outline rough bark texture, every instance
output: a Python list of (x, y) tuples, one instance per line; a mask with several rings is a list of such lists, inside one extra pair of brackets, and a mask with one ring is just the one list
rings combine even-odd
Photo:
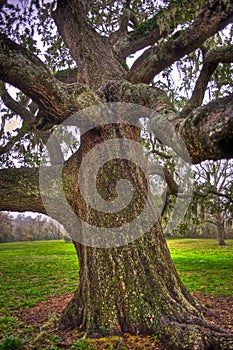
[(27, 50), (6, 37), (2, 33), (0, 36), (0, 79), (18, 88), (33, 100), (38, 105), (40, 112), (37, 116), (36, 125), (38, 129), (46, 129), (50, 128), (54, 125), (62, 122), (74, 112), (91, 106), (100, 102), (97, 95), (86, 86), (77, 83), (69, 85), (63, 83), (54, 77), (41, 60)]
[(125, 71), (124, 69), (114, 56), (109, 41), (105, 38), (100, 36), (88, 23), (86, 16), (84, 3), (81, 1), (64, 1), (60, 0), (57, 7), (53, 15), (59, 30), (70, 50), (72, 56), (78, 64), (78, 80), (81, 82), (86, 84), (95, 90), (105, 81), (111, 79), (121, 79), (125, 76)]
[(66, 327), (81, 326), (89, 335), (96, 336), (126, 332), (134, 334), (141, 333), (150, 334), (158, 332), (158, 328), (171, 322), (185, 323), (190, 322), (195, 324), (197, 318), (200, 314), (194, 301), (179, 280), (170, 257), (160, 225), (156, 224), (144, 237), (124, 247), (108, 249), (93, 248), (76, 244), (78, 254), (81, 267), (80, 276), (80, 286), (75, 296), (64, 313), (61, 322), (61, 326)]
[[(163, 232), (158, 221), (144, 236), (123, 247), (103, 249), (90, 247), (74, 242), (80, 263), (80, 282), (79, 287), (73, 298), (64, 312), (60, 321), (60, 328), (66, 328), (81, 327), (89, 337), (98, 337), (111, 334), (120, 334), (125, 332), (133, 334), (156, 334), (166, 345), (166, 349), (229, 349), (233, 341), (232, 337), (225, 331), (205, 322), (203, 316), (203, 309), (197, 305), (192, 297), (182, 284), (173, 265)], [(82, 139), (82, 147), (77, 161), (70, 161), (70, 170), (77, 174), (79, 164), (87, 152), (98, 143), (110, 137), (109, 130), (104, 129), (88, 132)], [(66, 184), (68, 200), (75, 206), (74, 202), (82, 203), (78, 189), (74, 192), (74, 186), (64, 171), (64, 180)], [(106, 216), (94, 212), (80, 206), (77, 212), (84, 213), (85, 218), (91, 222), (90, 216), (94, 215), (94, 221), (97, 226), (106, 225)], [(135, 183), (135, 173), (128, 166), (128, 173), (124, 167), (124, 177), (131, 179), (141, 197), (143, 190), (141, 182)], [(102, 190), (111, 193), (106, 187), (109, 182), (115, 184), (113, 177), (113, 167), (109, 165), (110, 171), (105, 174)], [(114, 225), (117, 220), (110, 216), (108, 223)], [(110, 134), (113, 138), (114, 131), (112, 126)], [(134, 139), (138, 138), (135, 133), (131, 135)], [(83, 235), (87, 234), (83, 229)], [(132, 210), (127, 209), (132, 214)]]
[(39, 212), (46, 214), (46, 212), (40, 197), (39, 178), (39, 170), (35, 168), (34, 169), (26, 168), (1, 169), (0, 172), (0, 194), (1, 192), (0, 210), (19, 211), (27, 211), (29, 210)]
[(223, 158), (230, 158), (233, 156), (232, 152), (233, 136), (233, 119), (232, 108), (233, 96), (230, 95), (226, 97), (210, 103), (191, 112), (187, 118), (177, 126), (178, 130), (182, 137), (191, 156), (193, 163), (197, 163), (207, 159), (213, 159), (215, 160)]

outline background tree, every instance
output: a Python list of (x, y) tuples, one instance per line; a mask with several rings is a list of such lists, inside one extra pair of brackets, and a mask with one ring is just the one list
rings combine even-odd
[(20, 214), (16, 216), (11, 216), (6, 212), (0, 212), (0, 222), (1, 242), (23, 241), (32, 240), (42, 240), (61, 239), (63, 234), (61, 231), (61, 228), (59, 224), (50, 218), (46, 218), (45, 216), (40, 214), (35, 217), (27, 216)]
[(228, 208), (232, 206), (233, 200), (231, 189), (232, 177), (233, 174), (232, 169), (232, 160), (221, 160), (213, 162), (213, 161), (204, 162), (196, 167), (196, 179), (199, 185), (199, 190), (198, 188), (197, 194), (202, 201), (204, 200), (205, 206), (203, 214), (206, 220), (211, 220), (211, 216), (213, 221), (216, 226), (217, 230), (217, 237), (219, 245), (225, 245), (225, 233), (226, 223), (229, 219), (229, 215)]
[[(40, 194), (38, 162), (41, 156), (48, 157), (43, 147), (50, 136), (54, 126), (60, 124), (74, 113), (105, 102), (127, 102), (136, 103), (154, 110), (150, 120), (150, 129), (156, 133), (158, 114), (175, 126), (189, 151), (192, 162), (197, 163), (207, 159), (229, 158), (233, 156), (233, 120), (232, 116), (233, 104), (232, 94), (227, 91), (227, 95), (202, 106), (206, 89), (211, 89), (218, 68), (230, 77), (227, 86), (231, 85), (232, 40), (233, 1), (147, 1), (132, 0), (120, 1), (58, 0), (53, 2), (23, 1), (1, 1), (0, 71), (2, 107), (0, 188), (1, 196), (0, 210), (24, 211), (29, 210), (45, 214), (46, 210)], [(202, 317), (203, 310), (194, 300), (182, 284), (172, 262), (159, 220), (145, 235), (128, 245), (105, 249), (75, 243), (80, 265), (80, 287), (60, 319), (60, 327), (80, 326), (89, 335), (96, 336), (121, 332), (140, 333), (154, 333), (166, 344), (166, 348), (179, 349), (229, 349), (233, 342), (232, 337), (227, 332), (205, 322)], [(132, 182), (135, 195), (129, 209), (111, 216), (93, 210), (82, 200), (77, 177), (79, 167), (88, 152), (94, 147), (112, 138), (126, 139), (141, 142), (139, 128), (119, 121), (110, 125), (101, 125), (81, 135), (80, 146), (63, 164), (63, 183), (66, 197), (74, 213), (98, 227), (111, 227), (137, 217), (147, 199), (147, 184), (141, 171), (130, 162), (116, 161), (103, 167), (104, 180), (100, 177), (98, 184), (102, 197), (111, 201), (116, 197), (115, 185), (122, 176)], [(60, 221), (72, 236), (76, 231), (84, 237), (88, 234), (81, 222), (77, 225), (59, 209), (60, 203), (55, 191), (48, 191), (47, 196), (52, 208), (50, 215)], [(178, 98), (176, 88), (160, 81), (160, 74), (169, 80), (176, 61), (179, 72), (185, 73), (179, 89), (192, 89), (188, 96)], [(57, 164), (64, 160), (61, 150), (58, 146), (48, 148), (51, 174), (56, 174)], [(7, 131), (6, 123), (16, 115), (20, 117), (21, 123), (12, 135)], [(78, 121), (81, 131), (84, 123), (93, 122), (89, 115), (80, 113)], [(145, 49), (128, 69), (126, 60), (141, 49)], [(10, 84), (19, 90), (14, 99), (9, 92)], [(181, 111), (172, 104), (169, 95), (173, 101), (185, 106)], [(43, 51), (38, 47), (37, 34), (44, 45)], [(54, 179), (47, 178), (48, 189), (53, 185)], [(92, 171), (91, 167), (84, 178), (88, 180)], [(62, 68), (73, 68), (57, 73)], [(193, 87), (186, 82), (191, 78)]]
[(0, 212), (0, 242), (4, 242), (11, 241), (14, 237), (13, 238), (12, 225), (12, 219), (10, 215), (8, 213), (4, 212)]
[[(230, 209), (232, 206), (232, 160), (226, 160), (211, 161), (206, 161), (193, 167), (194, 183), (192, 200), (188, 210), (181, 224), (177, 227), (173, 233), (175, 235), (185, 235), (193, 237), (217, 237), (219, 245), (225, 245), (225, 239), (226, 231), (231, 229), (232, 221), (232, 213)], [(168, 200), (167, 206), (164, 210), (164, 218), (165, 224), (174, 206), (176, 196), (173, 194)], [(171, 174), (173, 170), (171, 166)]]

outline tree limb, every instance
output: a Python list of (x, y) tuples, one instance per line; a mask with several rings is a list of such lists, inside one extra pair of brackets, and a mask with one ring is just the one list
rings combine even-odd
[(62, 111), (58, 111), (59, 102), (64, 101), (61, 104), (63, 111), (65, 102), (69, 99), (68, 92), (62, 85), (63, 84), (55, 79), (44, 64), (37, 57), (21, 46), (15, 43), (4, 35), (0, 34), (0, 78), (4, 81), (18, 88), (37, 103), (40, 109), (47, 111), (49, 110), (49, 115), (56, 117), (57, 115), (56, 110), (60, 115)]
[[(132, 54), (146, 47), (158, 42), (160, 39), (165, 38), (175, 29), (178, 24), (184, 24), (185, 18), (180, 15), (182, 11), (182, 7), (187, 5), (185, 1), (181, 3), (181, 8), (177, 7), (177, 4), (171, 4), (166, 8), (160, 9), (156, 15), (144, 22), (140, 24), (136, 24), (136, 29), (126, 35), (122, 38), (118, 36), (118, 30), (113, 37), (116, 38), (114, 45), (114, 49), (118, 57), (123, 60)], [(192, 2), (192, 8), (193, 14), (190, 13), (191, 16), (190, 21), (195, 16), (195, 12), (199, 7), (198, 1), (189, 1), (189, 6)]]
[(179, 186), (176, 182), (174, 178), (168, 168), (164, 166), (161, 166), (157, 164), (151, 164), (148, 170), (150, 175), (156, 174), (163, 178), (164, 177), (168, 187), (168, 195), (177, 195), (179, 191)]
[(207, 52), (205, 56), (204, 63), (232, 63), (233, 61), (233, 45), (227, 45), (229, 46), (217, 47)]
[(5, 130), (6, 119), (7, 121), (7, 115), (3, 114), (2, 116), (1, 114), (1, 120), (0, 118), (1, 122), (0, 134), (0, 138), (2, 138), (2, 137), (5, 132), (4, 128)]
[[(173, 124), (182, 138), (190, 155), (192, 163), (199, 163), (204, 160), (209, 159), (215, 160), (225, 158), (233, 158), (233, 94), (221, 99), (216, 100), (191, 112), (185, 119), (182, 119), (171, 104), (163, 91), (144, 84), (139, 84), (135, 85), (128, 82), (111, 81), (101, 88), (101, 92), (107, 101), (136, 103), (149, 108), (155, 112), (150, 117), (151, 130), (158, 136), (158, 123), (162, 122), (164, 117), (167, 122), (171, 123), (171, 131)], [(167, 129), (167, 145), (169, 146), (170, 135)]]
[(35, 128), (38, 126), (38, 121), (36, 117), (32, 112), (37, 110), (37, 105), (32, 101), (29, 106), (30, 110), (26, 109), (23, 104), (16, 101), (11, 97), (5, 87), (4, 83), (0, 80), (0, 94), (1, 98), (6, 106), (10, 109), (17, 115), (18, 115), (22, 118), (24, 122), (22, 126), (16, 135), (10, 138), (8, 142), (5, 146), (0, 146), (0, 155), (6, 154), (11, 150), (15, 143), (21, 139), (28, 131), (34, 129), (34, 131), (42, 141), (45, 145), (47, 142), (49, 137), (53, 137), (53, 141), (47, 145), (47, 149), (49, 153), (50, 157), (51, 164), (55, 165), (59, 163), (64, 160), (60, 145), (56, 140), (55, 136), (51, 135), (51, 130), (42, 131)]
[(225, 158), (232, 158), (233, 156), (233, 94), (221, 99), (218, 99), (208, 104), (198, 108), (189, 114), (184, 121), (180, 121), (177, 127), (177, 129), (186, 145), (193, 163), (199, 163), (204, 160), (211, 159), (215, 160)]
[(43, 129), (49, 128), (55, 124), (59, 124), (76, 111), (81, 110), (92, 105), (100, 102), (97, 96), (85, 86), (78, 84), (66, 84), (61, 82), (54, 78), (45, 65), (34, 55), (27, 50), (6, 37), (5, 35), (0, 34), (0, 79), (18, 88), (33, 100), (38, 106), (40, 110), (38, 114), (38, 128)]
[(180, 116), (184, 118), (185, 117), (194, 109), (201, 105), (204, 97), (207, 86), (212, 75), (216, 69), (218, 64), (212, 62), (208, 62), (203, 64), (203, 66), (200, 73), (195, 85), (191, 98), (183, 109), (180, 114)]
[(159, 112), (163, 113), (172, 112), (175, 116), (175, 110), (164, 91), (158, 88), (153, 88), (145, 84), (138, 84), (134, 85), (129, 82), (125, 81), (109, 81), (101, 87), (99, 91), (100, 97), (104, 97), (107, 102), (121, 102), (136, 103), (146, 107), (150, 108), (159, 113)]
[[(52, 167), (47, 167), (41, 181), (41, 169), (35, 167), (33, 168), (24, 167), (18, 168), (0, 169), (0, 194), (1, 198), (0, 205), (0, 211), (20, 211), (18, 212), (30, 211), (37, 212), (48, 215), (61, 223), (66, 225), (66, 228), (71, 222), (68, 211), (66, 211), (66, 204), (61, 189), (60, 166), (50, 166)], [(44, 186), (41, 186), (41, 182), (45, 181)], [(49, 206), (49, 212), (46, 211)], [(44, 193), (46, 187), (46, 193)]]
[(0, 205), (0, 210), (19, 211), (33, 211), (42, 213), (46, 215), (46, 212), (41, 199), (39, 185), (39, 168), (12, 168), (10, 169), (0, 169), (0, 194), (1, 198)]
[(31, 126), (36, 123), (35, 119), (36, 119), (33, 113), (25, 108), (22, 104), (14, 100), (10, 95), (6, 89), (5, 86), (4, 82), (0, 81), (0, 96), (5, 105), (10, 109), (16, 114), (18, 115)]
[(194, 191), (193, 194), (199, 197), (205, 198), (209, 195), (212, 194), (216, 196), (226, 198), (229, 202), (233, 204), (233, 200), (228, 194), (222, 193), (216, 190), (210, 189), (204, 192)]
[(232, 2), (226, 5), (221, 1), (214, 1), (207, 4), (189, 27), (183, 30), (177, 32), (168, 40), (165, 43), (158, 46), (154, 46), (146, 50), (134, 63), (127, 75), (127, 79), (133, 83), (143, 82), (146, 83), (151, 83), (155, 75), (159, 73), (163, 70), (182, 57), (198, 48), (206, 39), (222, 29), (233, 20), (233, 6)]
[[(86, 13), (83, 8), (82, 1), (74, 1), (76, 0), (66, 1), (58, 0), (56, 9), (53, 13), (53, 17), (58, 28), (60, 34), (69, 49), (71, 55), (77, 63), (79, 81), (86, 84), (90, 87), (95, 90), (105, 81), (109, 79), (119, 79), (124, 77), (125, 71), (119, 62), (113, 55), (110, 43), (105, 36), (103, 37), (97, 33), (93, 27), (88, 22)], [(112, 69), (108, 69), (110, 65)]]
[(203, 66), (201, 70), (191, 97), (187, 104), (180, 114), (182, 118), (185, 117), (194, 109), (201, 105), (205, 94), (206, 89), (212, 74), (216, 69), (219, 63), (229, 63), (233, 62), (233, 44), (225, 47), (218, 47), (207, 52), (205, 56)]

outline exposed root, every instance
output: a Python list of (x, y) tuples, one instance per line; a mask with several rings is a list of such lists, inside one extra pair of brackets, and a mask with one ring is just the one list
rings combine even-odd
[(229, 332), (226, 329), (222, 328), (221, 328), (211, 323), (209, 323), (204, 320), (199, 318), (196, 318), (191, 321), (186, 323), (188, 324), (200, 326), (210, 330), (215, 331), (215, 332), (225, 334)]
[(167, 350), (233, 350), (233, 335), (224, 330), (213, 325), (205, 322), (200, 322), (201, 327), (196, 324), (184, 324), (172, 323), (168, 325), (161, 327), (158, 333), (158, 337), (164, 345)]
[[(209, 322), (204, 319), (197, 317), (193, 317), (193, 318), (182, 323), (161, 319), (161, 324), (153, 333), (152, 329), (147, 333), (156, 335), (163, 345), (166, 350), (233, 350), (233, 335), (226, 330)], [(69, 305), (63, 313), (59, 323), (60, 328), (64, 329), (83, 326), (82, 330), (87, 332), (89, 338), (93, 337), (97, 338), (103, 336), (103, 334), (96, 328), (89, 330), (85, 329), (85, 322), (83, 322), (84, 314), (78, 293), (76, 293), (75, 297), (71, 300)], [(118, 329), (107, 331), (104, 335), (121, 334), (125, 334), (125, 330), (119, 325)], [(132, 327), (132, 330), (127, 329), (127, 333), (136, 334)], [(146, 328), (144, 331), (139, 331), (139, 333), (147, 334)]]

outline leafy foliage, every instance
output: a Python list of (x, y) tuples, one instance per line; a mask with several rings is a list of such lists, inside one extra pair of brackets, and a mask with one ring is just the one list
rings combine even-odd
[[(129, 39), (134, 40), (150, 33), (153, 28), (158, 25), (161, 33), (166, 30), (168, 35), (160, 39), (158, 44), (168, 41), (171, 35), (186, 27), (192, 22), (206, 2), (202, 0), (194, 1), (155, 0), (120, 0), (116, 1), (110, 0), (87, 0), (85, 5), (89, 21), (100, 34), (111, 37), (119, 28), (124, 12), (129, 11), (135, 20), (129, 22), (127, 28)], [(59, 80), (59, 75), (76, 66), (64, 42), (58, 32), (51, 14), (56, 9), (56, 2), (43, 0), (8, 0), (1, 3), (0, 22), (1, 31), (34, 54), (38, 55)], [(164, 70), (154, 79), (154, 86), (163, 88), (178, 111), (182, 110), (190, 98), (204, 61), (204, 55), (206, 51), (216, 47), (229, 45), (232, 41), (233, 26), (229, 25), (227, 29), (208, 39), (203, 46)], [(26, 166), (38, 165), (43, 155), (43, 141), (32, 131), (27, 129), (26, 124), (16, 128), (13, 133), (6, 130), (5, 125), (17, 115), (1, 103), (1, 142), (0, 147), (4, 148), (8, 144), (9, 151), (0, 154), (0, 167), (14, 167), (18, 164)], [(209, 83), (205, 98), (206, 102), (212, 98), (226, 96), (232, 89), (232, 64), (219, 64)], [(20, 91), (15, 98), (18, 102), (23, 103), (25, 97)], [(129, 66), (124, 62), (120, 62), (127, 71)], [(24, 107), (29, 110), (29, 103)]]

